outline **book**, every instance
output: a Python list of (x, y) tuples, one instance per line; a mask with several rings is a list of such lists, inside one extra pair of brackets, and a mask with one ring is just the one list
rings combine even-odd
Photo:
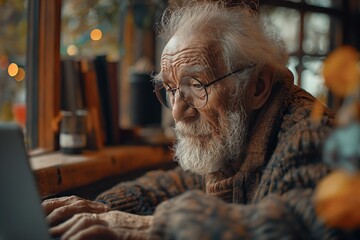
[(103, 118), (103, 123), (105, 134), (105, 145), (116, 145), (119, 132), (119, 124), (115, 122), (116, 116), (120, 113), (113, 105), (117, 103), (116, 99), (110, 95), (112, 91), (111, 88), (117, 89), (118, 88), (111, 85), (109, 74), (108, 63), (105, 56), (98, 56), (94, 58), (94, 65), (98, 86), (99, 95)]
[(98, 150), (103, 148), (105, 141), (104, 128), (102, 116), (102, 112), (99, 93), (98, 90), (97, 80), (93, 62), (88, 59), (81, 59), (80, 62), (81, 73), (82, 73), (83, 90), (85, 98), (85, 105), (88, 112), (88, 116), (87, 118), (88, 122), (87, 133), (88, 131), (87, 142), (87, 148), (93, 150)]
[(81, 75), (79, 62), (72, 58), (61, 59), (61, 110), (66, 111), (76, 112), (78, 110), (84, 109), (84, 103), (82, 91), (82, 87), (80, 79)]
[(120, 130), (119, 114), (120, 112), (119, 105), (120, 107), (119, 92), (119, 87), (118, 76), (119, 78), (118, 69), (118, 62), (114, 61), (115, 62), (107, 62), (108, 75), (109, 85), (109, 95), (111, 107), (112, 117), (111, 122), (113, 126), (114, 129), (113, 134), (113, 144), (119, 144), (120, 140), (119, 130)]

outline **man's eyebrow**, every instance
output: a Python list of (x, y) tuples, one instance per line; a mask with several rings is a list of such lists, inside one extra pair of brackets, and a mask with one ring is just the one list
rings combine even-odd
[[(193, 65), (195, 66), (190, 66), (183, 69), (182, 72), (183, 75), (187, 75), (200, 73), (206, 71), (208, 71), (210, 68), (208, 66), (200, 65)], [(163, 77), (162, 72), (158, 72), (160, 73), (153, 75), (153, 77), (152, 77), (154, 82), (163, 81), (164, 81)]]
[(187, 67), (183, 70), (183, 74), (193, 74), (200, 73), (206, 71), (208, 71), (210, 68), (208, 66), (200, 65), (196, 65)]

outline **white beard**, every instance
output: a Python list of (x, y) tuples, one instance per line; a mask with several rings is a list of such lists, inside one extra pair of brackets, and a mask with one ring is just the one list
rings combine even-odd
[(217, 171), (223, 168), (226, 164), (238, 158), (244, 149), (247, 135), (247, 129), (246, 125), (247, 121), (247, 117), (243, 107), (237, 112), (228, 112), (223, 123), (219, 127), (221, 136), (213, 137), (212, 134), (212, 129), (210, 125), (199, 121), (192, 123), (184, 123), (180, 122), (175, 125), (175, 132), (177, 137), (177, 141), (174, 147), (175, 151), (175, 158), (183, 169), (202, 175)]

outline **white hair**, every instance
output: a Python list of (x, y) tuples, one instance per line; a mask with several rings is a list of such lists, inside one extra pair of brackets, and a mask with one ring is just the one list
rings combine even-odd
[(281, 75), (286, 72), (285, 67), (288, 61), (288, 57), (283, 42), (272, 32), (265, 30), (260, 18), (247, 8), (242, 5), (229, 7), (224, 1), (205, 2), (193, 1), (188, 1), (186, 4), (176, 9), (168, 9), (163, 15), (160, 25), (160, 36), (167, 41), (177, 33), (184, 36), (199, 32), (204, 33), (209, 41), (215, 41), (220, 45), (222, 52), (222, 59), (229, 72), (234, 71), (238, 68), (254, 63), (256, 67), (242, 73), (236, 75), (238, 87), (243, 87), (247, 80), (259, 72), (265, 67), (272, 69), (273, 73)]

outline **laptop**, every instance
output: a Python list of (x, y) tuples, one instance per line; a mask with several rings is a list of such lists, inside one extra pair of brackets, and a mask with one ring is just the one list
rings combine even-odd
[(45, 220), (44, 212), (41, 207), (41, 202), (34, 176), (30, 166), (24, 143), (24, 139), (22, 131), (18, 125), (7, 123), (0, 123), (0, 240), (13, 240), (34, 239), (38, 240), (47, 239), (51, 239), (48, 230), (48, 226)]

